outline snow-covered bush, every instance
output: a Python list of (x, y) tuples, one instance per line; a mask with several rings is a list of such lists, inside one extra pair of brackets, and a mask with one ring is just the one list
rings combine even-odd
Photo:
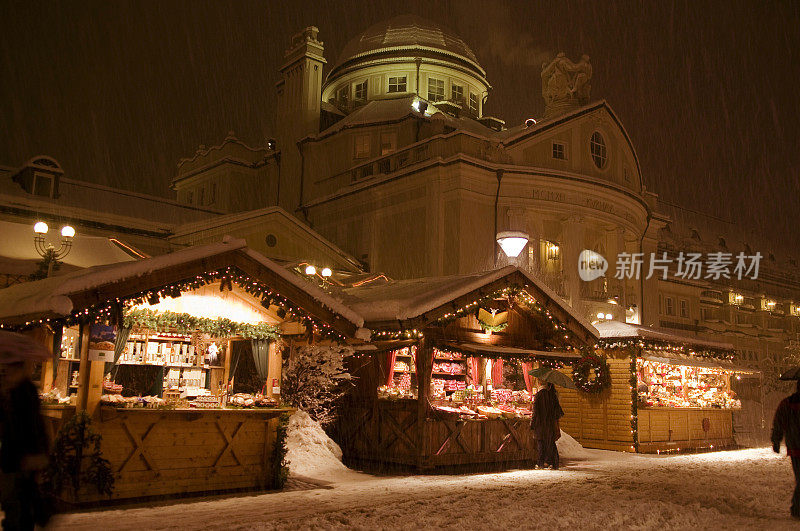
[(285, 350), (283, 364), (283, 380), (281, 388), (282, 399), (288, 404), (306, 412), (323, 426), (330, 424), (334, 419), (337, 402), (345, 393), (350, 385), (351, 376), (344, 367), (343, 357), (352, 354), (353, 350), (349, 347), (337, 345), (310, 345)]

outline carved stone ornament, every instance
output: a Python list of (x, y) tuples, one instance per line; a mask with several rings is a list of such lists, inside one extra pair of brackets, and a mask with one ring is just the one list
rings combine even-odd
[(542, 82), (542, 95), (545, 101), (545, 118), (588, 104), (591, 88), (592, 67), (589, 61), (589, 56), (584, 54), (577, 63), (573, 62), (561, 52), (550, 63), (543, 63), (541, 76)]

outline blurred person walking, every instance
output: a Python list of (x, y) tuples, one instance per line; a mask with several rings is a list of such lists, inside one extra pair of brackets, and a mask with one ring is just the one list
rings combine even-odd
[(792, 467), (794, 473), (796, 484), (792, 499), (790, 511), (793, 518), (800, 519), (800, 380), (798, 380), (795, 393), (784, 399), (777, 408), (774, 417), (771, 438), (774, 452), (779, 454), (781, 441), (785, 438), (787, 454), (791, 459)]
[(34, 524), (45, 525), (49, 518), (50, 512), (40, 493), (37, 480), (39, 474), (47, 465), (48, 441), (41, 415), (38, 391), (31, 379), (34, 360), (50, 357), (46, 350), (25, 336), (0, 331), (0, 504), (5, 516), (2, 522), (3, 530), (29, 530), (34, 528)]

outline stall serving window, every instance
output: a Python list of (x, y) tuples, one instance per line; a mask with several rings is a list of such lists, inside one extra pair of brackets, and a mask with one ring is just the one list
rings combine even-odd
[[(434, 348), (431, 381), (430, 404), (439, 412), (474, 419), (508, 417), (529, 417), (532, 397), (535, 392), (535, 380), (527, 373), (537, 365), (532, 361), (472, 356), (456, 351)], [(416, 399), (418, 390), (416, 366), (417, 346), (410, 346), (387, 353), (386, 367), (392, 367), (391, 374), (385, 369), (385, 383), (378, 388), (378, 396), (382, 399)]]
[(664, 407), (671, 408), (711, 408), (728, 409), (741, 407), (741, 402), (730, 386), (730, 380), (733, 372), (721, 368), (692, 366), (667, 363), (648, 359), (638, 358), (637, 362), (638, 392), (639, 407), (654, 408)]

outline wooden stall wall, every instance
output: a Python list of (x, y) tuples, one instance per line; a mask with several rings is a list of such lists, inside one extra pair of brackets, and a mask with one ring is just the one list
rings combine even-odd
[[(227, 410), (190, 411), (145, 409), (119, 409), (101, 407), (92, 427), (102, 435), (102, 456), (109, 460), (115, 477), (115, 485), (111, 500), (243, 489), (261, 489), (270, 487), (272, 457), (279, 415), (286, 410), (245, 411)], [(83, 503), (110, 499), (87, 488), (82, 488), (79, 499), (67, 500)]]
[(641, 452), (676, 451), (680, 449), (709, 448), (722, 448), (734, 445), (732, 433), (732, 410), (701, 408), (664, 408), (662, 409), (638, 409), (638, 419), (639, 447)]
[[(610, 387), (598, 394), (591, 394), (576, 390), (558, 388), (560, 402), (565, 413), (561, 421), (561, 429), (581, 443), (584, 447), (631, 452), (635, 451), (631, 427), (632, 413), (632, 402), (630, 382), (631, 373), (630, 356), (605, 352), (613, 357), (607, 357), (611, 379)], [(561, 371), (571, 376), (571, 368), (567, 367)]]

